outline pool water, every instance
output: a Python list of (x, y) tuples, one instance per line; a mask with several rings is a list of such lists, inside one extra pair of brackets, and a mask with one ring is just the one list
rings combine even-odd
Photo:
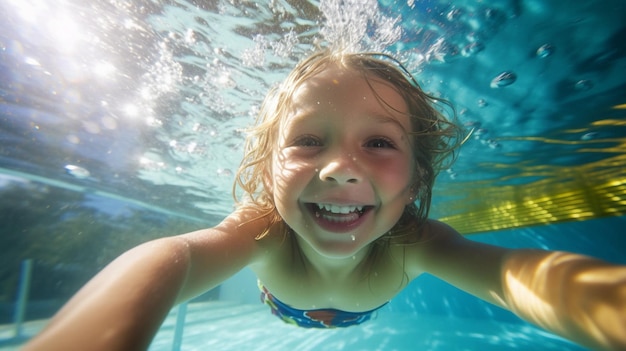
[[(231, 350), (329, 350), (378, 350), (382, 351), (403, 350), (582, 350), (585, 349), (531, 326), (484, 319), (453, 318), (433, 315), (417, 316), (406, 313), (393, 313), (383, 309), (376, 319), (358, 327), (329, 330), (314, 330), (298, 328), (286, 324), (269, 314), (266, 308), (258, 305), (232, 304), (215, 302), (195, 305), (189, 310), (181, 350), (204, 350), (208, 349)], [(174, 316), (173, 314), (165, 323), (151, 345), (150, 350), (172, 350)]]
[[(621, 0), (591, 1), (483, 0), (280, 0), (255, 2), (244, 0), (144, 0), (130, 1), (62, 0), (0, 0), (0, 350), (13, 350), (43, 327), (48, 318), (86, 281), (120, 253), (144, 241), (216, 225), (232, 208), (231, 187), (241, 155), (245, 128), (253, 122), (264, 94), (315, 48), (340, 45), (354, 51), (384, 51), (401, 59), (426, 91), (454, 102), (459, 122), (469, 134), (452, 168), (441, 173), (436, 183), (431, 216), (448, 223), (475, 240), (503, 246), (569, 250), (626, 265), (626, 95), (626, 2)], [(431, 276), (421, 276), (379, 312), (378, 318), (361, 326), (338, 330), (304, 330), (283, 324), (260, 303), (254, 275), (246, 269), (187, 306), (180, 350), (265, 350), (578, 350), (582, 348), (520, 320), (510, 313), (472, 297)], [(173, 350), (178, 309), (174, 308), (154, 340), (150, 350)], [(23, 280), (25, 263), (31, 262), (30, 280)], [(20, 303), (20, 285), (30, 283)]]

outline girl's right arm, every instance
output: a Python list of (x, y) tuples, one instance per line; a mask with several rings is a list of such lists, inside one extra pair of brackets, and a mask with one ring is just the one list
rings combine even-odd
[(178, 236), (163, 238), (143, 244), (128, 251), (112, 262), (89, 282), (56, 314), (43, 331), (27, 344), (23, 350), (135, 350), (146, 349), (169, 311), (175, 303), (188, 299), (214, 287), (244, 267), (260, 258), (260, 242), (254, 239), (268, 224), (264, 219), (254, 219), (255, 214), (248, 210), (239, 210), (229, 216), (216, 227)]

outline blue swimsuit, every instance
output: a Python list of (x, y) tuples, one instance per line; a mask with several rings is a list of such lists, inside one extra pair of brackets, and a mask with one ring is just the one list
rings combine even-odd
[(294, 308), (282, 302), (272, 295), (259, 280), (259, 288), (261, 291), (261, 301), (271, 307), (272, 313), (285, 322), (291, 324), (306, 328), (327, 328), (346, 327), (360, 324), (371, 319), (377, 310), (385, 305), (381, 306), (373, 310), (362, 312), (350, 312), (334, 309), (325, 309), (303, 310)]

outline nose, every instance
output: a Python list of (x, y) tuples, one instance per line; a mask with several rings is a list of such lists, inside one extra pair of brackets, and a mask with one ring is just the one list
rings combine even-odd
[(350, 154), (346, 153), (331, 157), (319, 170), (319, 176), (322, 181), (334, 182), (339, 184), (354, 183), (359, 183), (362, 179), (358, 162), (355, 157)]

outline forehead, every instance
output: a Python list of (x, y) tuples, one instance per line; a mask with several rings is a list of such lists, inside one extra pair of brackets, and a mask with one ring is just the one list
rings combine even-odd
[(373, 114), (398, 119), (406, 128), (408, 132), (411, 128), (408, 122), (408, 106), (403, 96), (399, 93), (398, 88), (389, 81), (373, 73), (364, 73), (358, 70), (331, 64), (322, 70), (304, 80), (293, 92), (290, 103), (292, 113), (297, 113), (309, 109), (327, 109), (338, 111), (348, 112), (352, 110), (369, 111)]

